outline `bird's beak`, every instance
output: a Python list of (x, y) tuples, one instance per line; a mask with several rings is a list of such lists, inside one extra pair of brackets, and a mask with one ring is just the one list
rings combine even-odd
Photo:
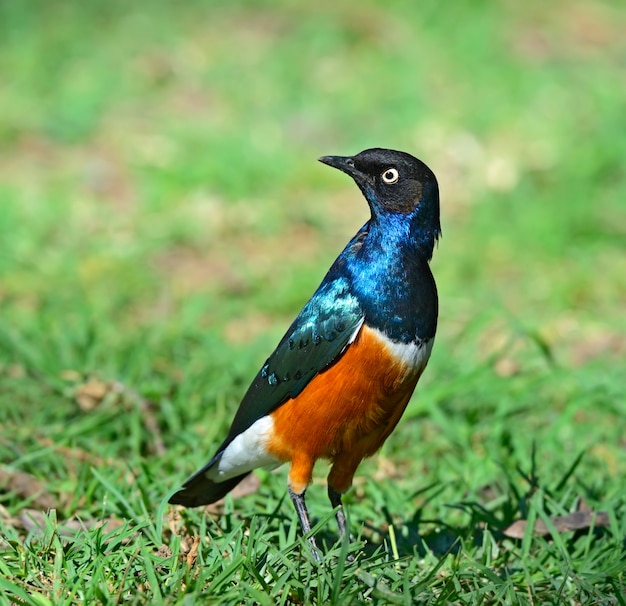
[(363, 178), (364, 174), (362, 173), (355, 167), (353, 157), (337, 156), (322, 156), (317, 160), (327, 165), (335, 168), (349, 175), (356, 180), (359, 181)]

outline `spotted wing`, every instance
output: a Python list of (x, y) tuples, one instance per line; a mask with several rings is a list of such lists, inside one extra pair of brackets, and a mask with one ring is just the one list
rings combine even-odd
[(363, 313), (356, 297), (351, 294), (347, 280), (342, 277), (323, 283), (296, 318), (275, 350), (262, 367), (243, 398), (226, 439), (220, 448), (218, 454), (239, 434), (244, 431), (260, 418), (268, 414), (289, 399), (295, 398), (315, 376), (334, 363), (356, 337), (363, 322)]

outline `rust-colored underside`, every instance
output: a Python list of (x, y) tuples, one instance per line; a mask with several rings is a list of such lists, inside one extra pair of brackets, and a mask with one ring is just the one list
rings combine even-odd
[(268, 451), (282, 461), (291, 461), (289, 483), (293, 492), (302, 493), (310, 483), (314, 464), (318, 458), (327, 458), (333, 462), (327, 483), (339, 492), (345, 492), (351, 485), (355, 471), (362, 459), (375, 453), (393, 430), (403, 413), (424, 367), (408, 368), (406, 362), (397, 360), (375, 332), (363, 326), (357, 338), (348, 348), (339, 361), (324, 372), (316, 376), (296, 398), (288, 401), (271, 414), (274, 423), (272, 434), (267, 445)]

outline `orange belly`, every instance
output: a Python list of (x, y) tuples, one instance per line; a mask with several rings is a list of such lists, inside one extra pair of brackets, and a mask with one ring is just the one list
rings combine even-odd
[(328, 483), (340, 493), (350, 488), (355, 470), (361, 460), (377, 451), (394, 428), (404, 411), (428, 357), (416, 364), (397, 358), (384, 340), (374, 331), (364, 326), (358, 336), (338, 362), (314, 378), (296, 398), (287, 401), (272, 413), (273, 429), (267, 445), (268, 452), (282, 461), (292, 461), (288, 480), (293, 491), (301, 494), (310, 482), (315, 461), (319, 458), (329, 458), (333, 463)]

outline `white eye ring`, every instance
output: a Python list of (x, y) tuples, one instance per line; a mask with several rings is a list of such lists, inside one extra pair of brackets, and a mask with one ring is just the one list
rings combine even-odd
[(399, 173), (397, 169), (393, 168), (388, 168), (382, 173), (381, 177), (383, 181), (387, 184), (393, 184), (397, 182), (399, 178)]

